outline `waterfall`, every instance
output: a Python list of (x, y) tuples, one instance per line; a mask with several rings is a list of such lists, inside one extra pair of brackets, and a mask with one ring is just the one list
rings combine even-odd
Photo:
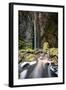
[(36, 13), (34, 11), (34, 49), (36, 49)]

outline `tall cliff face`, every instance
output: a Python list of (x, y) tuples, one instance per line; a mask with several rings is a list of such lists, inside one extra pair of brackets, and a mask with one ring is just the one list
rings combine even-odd
[(19, 14), (19, 26), (18, 30), (19, 34), (19, 49), (23, 49), (32, 48), (30, 49), (39, 48), (43, 48), (43, 46), (44, 42), (48, 42), (49, 43), (49, 47), (52, 48), (53, 47), (58, 48), (58, 13), (43, 12), (35, 12), (23, 11), (19, 11), (18, 16)]

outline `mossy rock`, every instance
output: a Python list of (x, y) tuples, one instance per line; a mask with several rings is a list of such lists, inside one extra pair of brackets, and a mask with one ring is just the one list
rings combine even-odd
[(50, 47), (49, 52), (51, 56), (56, 56), (54, 55), (58, 56), (58, 48), (51, 48)]
[(49, 43), (48, 42), (44, 42), (43, 47), (43, 52), (46, 53), (49, 51)]
[(33, 53), (36, 51), (30, 48), (28, 48), (25, 50), (28, 54), (28, 52)]
[(50, 59), (55, 63), (53, 64), (58, 65), (58, 57), (57, 56), (54, 56)]
[(25, 56), (25, 59), (28, 61), (33, 61), (35, 59), (35, 55), (34, 54), (30, 54), (27, 56)]

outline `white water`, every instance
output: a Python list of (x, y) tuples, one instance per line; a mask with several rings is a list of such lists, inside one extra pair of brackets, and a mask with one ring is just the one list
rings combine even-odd
[(25, 78), (27, 73), (27, 69), (23, 71), (20, 73), (20, 79), (24, 79)]
[(34, 23), (34, 49), (36, 49), (36, 13), (34, 13), (34, 18), (35, 16)]

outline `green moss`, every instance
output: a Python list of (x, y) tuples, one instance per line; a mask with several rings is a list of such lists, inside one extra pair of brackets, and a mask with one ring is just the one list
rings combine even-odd
[(50, 55), (54, 56), (54, 55), (58, 56), (58, 48), (50, 48), (49, 51)]
[(33, 54), (29, 54), (29, 55), (25, 57), (27, 61), (33, 61), (35, 59), (35, 55)]
[(48, 42), (44, 42), (43, 47), (43, 52), (46, 53), (49, 51), (49, 43)]

